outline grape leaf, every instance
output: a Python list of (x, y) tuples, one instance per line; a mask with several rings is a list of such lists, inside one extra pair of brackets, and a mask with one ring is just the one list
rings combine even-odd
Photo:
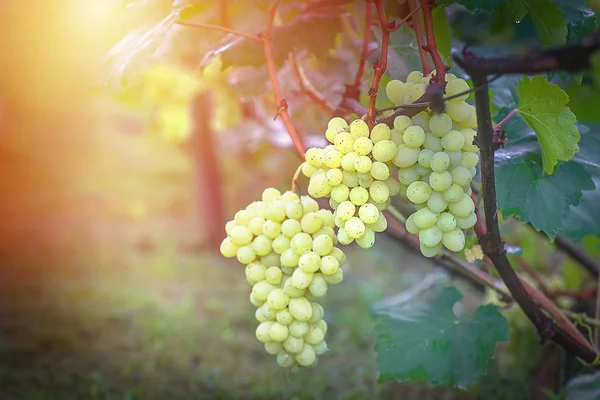
[(600, 398), (600, 371), (592, 374), (580, 375), (570, 380), (565, 387), (565, 400), (596, 400)]
[(496, 305), (487, 305), (479, 308), (471, 315), (456, 317), (452, 308), (455, 303), (461, 299), (461, 294), (453, 287), (438, 287), (431, 288), (422, 296), (414, 297), (378, 310), (376, 318), (378, 337), (376, 346), (380, 377), (379, 381), (398, 380), (426, 381), (432, 385), (448, 383), (460, 388), (470, 388), (485, 372), (489, 361), (494, 354), (497, 342), (508, 340), (509, 333), (507, 321), (499, 312)]
[(461, 5), (473, 12), (478, 11), (493, 12), (498, 10), (502, 4), (504, 0), (436, 0), (436, 4), (443, 6), (448, 6), (456, 3)]
[(518, 112), (522, 117), (535, 132), (542, 148), (543, 174), (548, 175), (553, 173), (559, 160), (564, 161), (571, 160), (579, 149), (578, 144), (581, 137), (579, 131), (575, 125), (576, 117), (566, 105), (568, 101), (568, 96), (559, 86), (548, 83), (545, 77), (538, 76), (531, 79), (527, 77), (522, 78), (517, 88), (517, 92), (519, 96), (519, 103)]
[(553, 240), (570, 213), (570, 206), (579, 204), (582, 196), (582, 190), (593, 190), (595, 186), (590, 174), (579, 164), (572, 162), (561, 164), (555, 174), (550, 176), (542, 176), (542, 160), (535, 143), (524, 146), (520, 146), (518, 150), (498, 152), (496, 159), (496, 185), (502, 189), (497, 191), (497, 199), (504, 216), (515, 215), (521, 220), (530, 222), (536, 230), (543, 231)]
[(452, 31), (448, 19), (445, 8), (441, 7), (437, 7), (432, 10), (432, 15), (435, 41), (441, 55), (446, 61), (446, 63), (451, 62), (451, 58), (450, 57), (451, 53)]
[[(496, 186), (498, 205), (504, 216), (515, 215), (524, 221), (529, 222), (538, 230), (544, 230), (548, 236), (553, 238), (558, 231), (577, 241), (587, 235), (600, 235), (600, 215), (596, 212), (600, 197), (598, 191), (592, 191), (600, 182), (600, 165), (597, 161), (600, 154), (600, 141), (590, 132), (590, 128), (580, 124), (582, 137), (580, 145), (581, 149), (573, 160), (561, 165), (557, 172), (551, 176), (543, 176), (540, 148), (535, 135), (521, 117), (517, 113), (502, 127), (508, 139), (504, 146), (496, 152)], [(517, 93), (518, 79), (512, 77), (498, 79), (490, 85), (495, 95), (492, 101), (498, 110), (494, 117), (494, 121), (498, 122), (517, 106), (518, 98)], [(540, 206), (550, 210), (545, 214), (540, 212)], [(519, 192), (515, 187), (522, 187), (524, 191)], [(568, 175), (573, 170), (574, 176)]]
[(553, 0), (563, 13), (568, 29), (567, 41), (572, 41), (591, 34), (600, 25), (600, 17), (589, 8), (586, 0)]
[(567, 25), (565, 23), (563, 12), (551, 0), (509, 0), (509, 7), (512, 12), (516, 22), (520, 22), (526, 15), (529, 15), (534, 25), (542, 46), (546, 47), (565, 43), (568, 31)]
[[(304, 5), (300, 12), (289, 21), (280, 25), (273, 26), (271, 34), (273, 59), (277, 65), (281, 65), (286, 59), (291, 50), (297, 51), (306, 50), (311, 54), (320, 57), (325, 57), (330, 49), (334, 47), (337, 33), (341, 32), (342, 28), (340, 16), (346, 12), (342, 1), (334, 2), (321, 1)], [(260, 66), (265, 64), (264, 45), (260, 43), (242, 38), (236, 38), (232, 40), (226, 38), (226, 42), (219, 45), (213, 54), (220, 54), (225, 68), (229, 66)]]

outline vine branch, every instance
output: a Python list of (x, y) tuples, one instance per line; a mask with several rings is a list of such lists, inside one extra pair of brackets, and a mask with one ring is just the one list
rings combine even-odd
[(288, 58), (293, 72), (296, 77), (300, 87), (301, 92), (322, 108), (326, 113), (333, 115), (337, 108), (327, 100), (314, 86), (310, 81), (298, 61), (296, 55), (292, 52), (290, 52)]
[[(423, 37), (423, 33), (419, 16), (418, 14), (414, 14), (419, 8), (416, 3), (416, 0), (408, 0), (408, 4), (410, 12), (409, 16), (412, 15), (412, 27), (415, 33), (415, 36), (417, 41), (419, 54), (422, 66), (423, 74), (429, 74), (432, 70), (430, 62), (427, 53), (425, 49), (425, 41)], [(425, 3), (429, 0), (424, 0)]]
[(389, 23), (385, 12), (384, 5), (382, 0), (375, 0), (375, 3), (381, 27), (382, 36), (381, 45), (381, 55), (380, 60), (376, 61), (373, 66), (374, 72), (373, 82), (369, 91), (369, 104), (367, 116), (367, 123), (371, 129), (375, 125), (376, 117), (376, 100), (379, 87), (380, 81), (387, 68), (388, 50), (389, 44), (390, 28), (392, 28)]
[(274, 60), (272, 48), (271, 35), (273, 24), (280, 1), (276, 0), (269, 10), (269, 17), (264, 32), (260, 36), (263, 42), (266, 61), (273, 92), (278, 109), (276, 115), (280, 116), (288, 132), (296, 150), (299, 155), (303, 159), (306, 150), (299, 135), (292, 122), (287, 109), (287, 102), (282, 98), (280, 89), (277, 78), (277, 71)]
[(513, 297), (536, 327), (542, 340), (552, 340), (577, 356), (588, 362), (593, 362), (596, 358), (596, 352), (588, 346), (582, 344), (578, 339), (558, 325), (544, 314), (537, 303), (533, 299), (507, 258), (504, 243), (501, 237), (497, 216), (497, 205), (495, 184), (493, 131), (489, 105), (489, 97), (487, 87), (486, 73), (476, 69), (470, 69), (464, 69), (471, 77), (475, 86), (482, 86), (484, 90), (475, 91), (475, 102), (478, 126), (478, 144), (480, 148), (483, 203), (487, 232), (479, 241), (484, 252), (489, 258)]
[(423, 12), (424, 22), (426, 34), (426, 43), (423, 48), (429, 53), (434, 63), (436, 71), (436, 75), (431, 79), (436, 81), (443, 87), (445, 87), (445, 78), (446, 68), (441, 57), (436, 44), (433, 26), (432, 9), (435, 5), (434, 0), (421, 0), (421, 5)]

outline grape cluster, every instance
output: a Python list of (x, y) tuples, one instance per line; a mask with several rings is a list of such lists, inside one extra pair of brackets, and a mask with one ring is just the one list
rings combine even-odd
[(382, 123), (375, 126), (370, 131), (366, 122), (360, 119), (354, 120), (348, 125), (344, 119), (336, 117), (329, 121), (325, 136), (331, 144), (323, 148), (309, 148), (305, 154), (306, 161), (302, 167), (303, 174), (310, 178), (308, 193), (315, 198), (330, 198), (330, 205), (334, 211), (334, 222), (338, 229), (337, 238), (341, 244), (347, 245), (355, 241), (363, 248), (369, 248), (374, 245), (376, 232), (383, 232), (387, 227), (387, 221), (382, 212), (390, 206), (390, 197), (399, 193), (400, 186), (394, 175), (396, 167), (393, 162), (397, 152), (397, 145), (392, 139), (392, 132), (388, 126)]
[[(398, 168), (398, 180), (402, 185), (401, 192), (418, 210), (407, 218), (406, 227), (410, 233), (418, 235), (422, 254), (427, 257), (434, 257), (443, 246), (452, 251), (457, 252), (463, 249), (465, 244), (464, 230), (472, 228), (477, 221), (471, 194), (470, 183), (476, 172), (476, 166), (479, 162), (478, 147), (473, 143), (476, 133), (472, 128), (476, 127), (475, 107), (465, 102), (469, 94), (458, 95), (469, 89), (467, 82), (451, 74), (446, 74), (446, 83), (445, 95), (449, 97), (458, 96), (449, 100), (444, 113), (437, 115), (431, 115), (424, 110), (410, 119), (407, 115), (395, 117), (393, 130), (401, 140), (394, 162)], [(413, 102), (425, 93), (425, 89), (432, 75), (424, 77), (421, 72), (415, 71), (410, 73), (406, 82), (391, 80), (386, 87), (387, 96), (392, 102), (404, 104)]]
[(327, 331), (323, 307), (315, 301), (324, 298), (330, 284), (337, 284), (343, 280), (342, 266), (347, 258), (342, 250), (336, 246), (337, 241), (334, 229), (334, 218), (331, 211), (320, 209), (316, 201), (308, 196), (300, 196), (290, 191), (281, 194), (277, 189), (269, 188), (262, 193), (262, 200), (251, 203), (247, 208), (236, 213), (234, 219), (226, 224), (227, 237), (222, 241), (220, 251), (226, 257), (237, 257), (239, 262), (246, 265), (245, 273), (248, 282), (253, 286), (249, 300), (257, 308), (255, 316), (260, 323), (256, 330), (256, 336), (264, 345), (269, 354), (276, 355), (278, 364), (283, 367), (312, 366), (317, 362), (317, 357), (328, 350), (324, 337)]

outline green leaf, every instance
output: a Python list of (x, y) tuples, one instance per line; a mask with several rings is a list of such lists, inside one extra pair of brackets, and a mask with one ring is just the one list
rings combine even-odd
[[(535, 135), (520, 116), (516, 114), (503, 126), (508, 140), (503, 147), (496, 152), (496, 187), (499, 208), (504, 216), (515, 215), (526, 222), (530, 222), (536, 229), (544, 231), (552, 239), (558, 231), (575, 240), (591, 235), (600, 235), (600, 216), (596, 208), (600, 201), (600, 192), (591, 190), (600, 184), (600, 142), (597, 138), (600, 133), (600, 127), (594, 133), (586, 125), (579, 125), (582, 136), (580, 145), (581, 149), (572, 161), (561, 165), (557, 172), (551, 176), (542, 176), (542, 158), (539, 145)], [(498, 79), (490, 85), (495, 94), (493, 102), (498, 109), (493, 121), (498, 122), (516, 107), (518, 99), (517, 92), (518, 78), (511, 77)], [(540, 212), (543, 207), (547, 213)]]
[(542, 151), (543, 169), (544, 174), (552, 174), (559, 160), (566, 161), (571, 160), (579, 149), (578, 144), (581, 137), (579, 131), (575, 125), (576, 117), (566, 105), (569, 99), (567, 95), (559, 86), (548, 83), (545, 77), (537, 76), (532, 79), (524, 76), (516, 89), (519, 96), (519, 103), (518, 112), (534, 131), (540, 143)]
[(582, 196), (582, 190), (591, 190), (595, 187), (590, 174), (579, 164), (572, 162), (562, 164), (554, 175), (548, 176), (542, 176), (542, 161), (534, 143), (513, 152), (503, 152), (496, 157), (496, 185), (502, 189), (497, 191), (497, 199), (504, 216), (513, 215), (526, 222), (530, 222), (536, 230), (545, 232), (552, 240), (563, 226), (563, 221), (567, 220), (570, 213), (570, 205), (578, 204)]
[(380, 377), (380, 381), (394, 380), (399, 381), (427, 381), (431, 386), (446, 383), (462, 388), (470, 388), (485, 372), (489, 361), (494, 354), (497, 342), (506, 341), (509, 334), (507, 320), (499, 313), (497, 305), (488, 305), (478, 308), (474, 314), (458, 317), (453, 313), (453, 305), (461, 299), (461, 294), (453, 287), (438, 287), (433, 288), (421, 297), (414, 297), (378, 310), (376, 318), (377, 324), (378, 340), (376, 346)]
[(595, 86), (584, 84), (583, 86), (573, 83), (566, 86), (565, 90), (569, 97), (569, 107), (576, 116), (578, 121), (590, 123), (600, 123), (600, 115), (597, 111), (600, 107), (600, 86)]
[(551, 0), (509, 0), (509, 7), (512, 12), (516, 22), (520, 22), (526, 15), (530, 16), (534, 25), (542, 46), (546, 47), (563, 44), (566, 42), (568, 30), (567, 25), (565, 24), (563, 12)]
[(463, 6), (469, 10), (473, 12), (478, 11), (493, 12), (498, 10), (502, 4), (504, 0), (436, 0), (436, 3), (441, 6), (448, 6), (454, 4), (459, 4)]
[(565, 394), (566, 392), (565, 400), (596, 400), (600, 398), (600, 371), (595, 373), (577, 376), (568, 382), (565, 388)]
[(432, 21), (434, 29), (434, 35), (436, 44), (441, 55), (448, 62), (450, 62), (452, 35), (452, 30), (450, 26), (445, 8), (441, 7), (437, 7), (432, 10)]

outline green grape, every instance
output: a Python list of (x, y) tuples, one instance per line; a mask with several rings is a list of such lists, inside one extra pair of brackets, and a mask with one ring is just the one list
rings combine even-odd
[(318, 218), (314, 212), (308, 212), (302, 217), (301, 224), (302, 229), (304, 233), (312, 234), (318, 231), (322, 226), (322, 221)]
[(336, 129), (339, 131), (346, 130), (348, 129), (348, 125), (347, 123), (343, 118), (339, 117), (333, 117), (328, 123), (328, 128), (331, 128)]
[(425, 168), (429, 169), (431, 160), (434, 154), (435, 153), (431, 150), (427, 149), (424, 149), (419, 152), (418, 156), (418, 160), (419, 165)]
[(351, 217), (346, 223), (344, 229), (348, 236), (354, 239), (360, 238), (364, 234), (365, 230), (365, 224), (360, 218), (356, 217)]
[(349, 187), (355, 187), (359, 184), (359, 179), (356, 173), (357, 172), (353, 172), (347, 171), (345, 170), (344, 172), (343, 170), (344, 178), (342, 182), (343, 184)]
[(294, 270), (291, 278), (292, 284), (295, 287), (299, 289), (305, 289), (309, 286), (313, 279), (314, 273), (305, 271), (299, 268)]
[(461, 150), (464, 145), (465, 141), (463, 134), (459, 131), (455, 130), (451, 130), (448, 134), (441, 138), (441, 144), (443, 148), (447, 151), (452, 152), (457, 152)]
[(373, 147), (373, 142), (367, 137), (360, 137), (355, 140), (354, 145), (354, 152), (359, 156), (366, 156), (371, 153), (371, 151)]
[(454, 230), (457, 226), (457, 220), (455, 216), (450, 213), (446, 212), (443, 212), (438, 219), (437, 223), (437, 227), (443, 232), (448, 232)]
[(333, 228), (334, 226), (334, 219), (333, 214), (331, 211), (323, 209), (319, 209), (315, 214), (321, 221), (323, 226)]
[(405, 185), (409, 185), (416, 181), (420, 180), (420, 176), (417, 171), (416, 168), (412, 167), (410, 168), (402, 168), (398, 170), (398, 178), (399, 182)]
[(344, 155), (350, 153), (353, 149), (354, 139), (350, 133), (346, 132), (340, 132), (335, 136), (334, 141), (335, 147), (337, 151)]
[(272, 240), (264, 235), (259, 235), (261, 236), (257, 236), (251, 244), (252, 250), (259, 256), (264, 256), (270, 253), (272, 249)]
[(289, 304), (290, 298), (287, 294), (285, 294), (283, 288), (274, 288), (269, 294), (267, 298), (267, 304), (271, 310), (280, 310), (285, 308)]
[(295, 356), (295, 361), (301, 366), (305, 366), (305, 367), (313, 365), (316, 361), (316, 354), (312, 346), (308, 344), (304, 344), (303, 350), (299, 354)]
[(450, 186), (450, 187), (444, 194), (444, 199), (449, 203), (453, 203), (458, 201), (463, 198), (464, 193), (464, 189), (460, 186), (454, 183)]
[(284, 351), (281, 351), (277, 356), (276, 360), (278, 365), (284, 368), (291, 368), (295, 366), (296, 364), (296, 360), (294, 356)]
[(394, 122), (394, 130), (401, 134), (405, 133), (405, 129), (412, 125), (412, 121), (411, 121), (410, 117), (402, 115), (403, 116), (399, 116), (395, 117)]
[(449, 189), (453, 182), (452, 176), (450, 172), (446, 171), (440, 173), (436, 172), (432, 172), (429, 178), (429, 184), (434, 191), (444, 192)]
[(437, 191), (433, 191), (430, 197), (427, 202), (427, 206), (430, 210), (434, 212), (439, 213), (443, 212), (448, 206), (448, 202), (444, 198), (442, 193)]
[(466, 168), (462, 166), (458, 166), (451, 171), (452, 182), (463, 187), (465, 187), (469, 185), (472, 179), (471, 172)]
[(441, 114), (432, 116), (429, 121), (429, 128), (432, 134), (439, 138), (443, 137), (451, 131), (452, 127), (452, 121), (451, 117), (447, 114)]
[(479, 162), (479, 156), (477, 153), (467, 152), (463, 152), (462, 156), (462, 160), (460, 164), (460, 166), (462, 166), (468, 169), (474, 168)]
[(473, 129), (461, 129), (460, 131), (463, 135), (465, 138), (465, 143), (462, 149), (463, 151), (475, 153), (479, 151), (479, 149), (474, 143), (477, 134), (476, 133)]
[(268, 296), (275, 288), (274, 286), (269, 283), (265, 280), (263, 280), (258, 282), (252, 287), (252, 292), (257, 299), (262, 301), (266, 301), (268, 297)]
[(377, 181), (370, 186), (369, 190), (369, 194), (373, 199), (377, 203), (386, 203), (389, 198), (390, 194), (389, 189), (385, 182)]
[(446, 153), (449, 157), (450, 161), (450, 164), (448, 169), (453, 169), (460, 165), (462, 161), (462, 152), (460, 151), (453, 152), (451, 151), (446, 151)]
[[(320, 236), (327, 236), (331, 238), (334, 243), (335, 243), (335, 239), (336, 237), (335, 232), (333, 228), (328, 226), (324, 226), (312, 236), (314, 240)], [(314, 246), (315, 245), (313, 241), (313, 248)]]
[(408, 103), (412, 103), (416, 101), (422, 97), (425, 94), (426, 88), (425, 84), (421, 83), (415, 83), (408, 89), (408, 93), (405, 97), (405, 102)]
[(302, 173), (307, 177), (312, 177), (319, 169), (311, 165), (306, 162), (305, 161), (302, 165)]
[(465, 237), (463, 231), (460, 229), (456, 229), (449, 232), (444, 233), (442, 241), (443, 245), (449, 250), (455, 252), (459, 252), (464, 248), (465, 244)]
[(337, 247), (334, 247), (334, 248), (330, 254), (330, 255), (338, 260), (340, 266), (341, 266), (346, 263), (346, 258), (345, 254), (342, 250)]
[(270, 329), (274, 322), (270, 321), (260, 323), (256, 329), (255, 334), (258, 340), (264, 343), (267, 343), (271, 341), (269, 334)]
[(330, 275), (323, 275), (323, 279), (329, 284), (336, 284), (340, 283), (343, 279), (343, 269), (339, 268), (334, 274)]
[(296, 353), (300, 353), (302, 350), (304, 346), (304, 341), (302, 338), (298, 338), (290, 335), (283, 341), (283, 346), (287, 352), (294, 354)]
[(414, 214), (411, 214), (407, 219), (405, 225), (407, 231), (412, 234), (418, 234), (420, 229), (415, 223), (414, 220)]
[(384, 162), (384, 163), (392, 160), (395, 156), (397, 151), (397, 147), (395, 143), (390, 140), (381, 140), (374, 145), (372, 151), (373, 158), (377, 161)]
[(415, 168), (416, 172), (421, 176), (428, 176), (430, 175), (432, 171), (428, 168), (424, 168), (424, 167), (420, 165), (416, 165)]
[(434, 226), (437, 222), (439, 218), (440, 214), (432, 211), (427, 207), (423, 207), (414, 213), (414, 222), (416, 226), (420, 229), (427, 229)]
[(433, 247), (428, 247), (420, 243), (420, 250), (424, 257), (431, 258), (436, 256), (439, 252), (441, 248), (441, 243)]
[(350, 127), (350, 133), (351, 137), (355, 140), (361, 137), (365, 137), (368, 138), (369, 134), (369, 130), (368, 126), (366, 122), (360, 119), (356, 119), (351, 122)]
[(407, 78), (407, 82), (414, 83), (419, 83), (423, 80), (423, 76), (422, 72), (418, 71), (414, 71), (410, 72)]
[(294, 319), (293, 317), (287, 308), (283, 308), (285, 309), (280, 310), (275, 313), (275, 317), (277, 321), (278, 322), (283, 325), (287, 326), (291, 324), (292, 323)]
[(433, 247), (439, 244), (442, 240), (443, 232), (436, 226), (432, 226), (432, 227), (425, 229), (420, 230), (419, 235), (419, 240), (424, 246), (429, 247)]
[(248, 280), (256, 283), (265, 279), (266, 277), (266, 272), (267, 268), (263, 265), (257, 262), (254, 262), (247, 265), (245, 269), (245, 274)]
[(390, 176), (390, 170), (388, 166), (384, 163), (378, 161), (374, 161), (372, 165), (370, 172), (371, 176), (375, 179), (383, 181), (387, 180)]
[(297, 253), (291, 248), (286, 250), (281, 254), (280, 261), (282, 266), (285, 267), (296, 267), (298, 264), (299, 259), (300, 255)]
[[(344, 245), (348, 245), (354, 241), (354, 238), (350, 237), (347, 233), (345, 229), (341, 227), (338, 231), (337, 236), (337, 238), (340, 244)], [(344, 228), (345, 226), (345, 221), (344, 223)]]
[(341, 203), (345, 201), (349, 198), (350, 189), (346, 185), (342, 184), (340, 184), (332, 188), (331, 195), (331, 199), (337, 202), (337, 203)]
[(359, 173), (367, 173), (371, 170), (372, 162), (370, 158), (366, 156), (357, 156), (354, 162), (354, 166), (355, 170)]
[[(356, 206), (360, 206), (364, 204), (368, 201), (369, 195), (369, 191), (366, 189), (362, 187), (354, 187), (350, 192), (350, 193), (349, 197), (351, 202)], [(355, 211), (354, 209), (353, 216)]]
[(375, 232), (379, 232), (377, 233), (384, 232), (387, 228), (387, 219), (386, 219), (384, 214), (380, 212), (378, 220), (374, 223), (367, 226)]
[[(449, 97), (454, 96), (466, 91), (470, 91), (470, 87), (464, 79), (457, 78), (450, 81), (446, 84), (445, 94)], [(448, 101), (450, 102), (459, 103), (465, 101), (468, 97), (470, 93), (465, 93), (465, 94), (455, 98)]]
[(401, 144), (397, 146), (397, 151), (396, 155), (393, 160), (393, 164), (401, 168), (407, 168), (413, 166), (417, 162), (420, 152), (419, 148), (413, 148), (409, 147), (405, 144)]
[(429, 129), (429, 115), (427, 112), (423, 111), (416, 115), (411, 118), (412, 124), (415, 125), (420, 126), (424, 131), (428, 131)]
[(403, 82), (399, 80), (392, 80), (388, 82), (385, 89), (387, 97), (392, 103), (397, 104), (402, 104), (403, 100), (407, 93), (407, 85)]
[(265, 280), (269, 283), (273, 285), (279, 285), (281, 282), (283, 277), (283, 273), (280, 267), (274, 266), (272, 266), (267, 269), (265, 273)]
[(311, 327), (310, 326), (309, 331), (305, 337), (306, 344), (307, 343), (312, 345), (316, 345), (324, 340), (324, 335), (323, 331), (317, 326), (315, 325)]
[(317, 202), (312, 198), (308, 196), (301, 196), (301, 201), (303, 205), (305, 213), (312, 212), (316, 212), (319, 210), (319, 206)]
[(359, 176), (359, 184), (361, 187), (366, 189), (369, 188), (374, 181), (373, 177), (371, 176), (369, 176), (365, 178), (360, 178)]
[(403, 136), (404, 144), (409, 147), (417, 149), (424, 144), (426, 136), (424, 130), (419, 126), (414, 125), (409, 127), (404, 131)]
[(449, 209), (451, 213), (458, 217), (464, 218), (469, 216), (470, 214), (474, 212), (474, 204), (470, 196), (465, 193), (459, 201), (453, 203), (449, 203)]
[(356, 239), (356, 243), (362, 248), (366, 249), (370, 248), (374, 245), (375, 241), (375, 231), (368, 227), (365, 228), (365, 233), (360, 238)]
[[(313, 273), (317, 271), (320, 267), (321, 261), (321, 257), (315, 252), (308, 252), (300, 256), (298, 264), (299, 269), (305, 272), (309, 273)], [(299, 284), (298, 287), (303, 288)]]
[(425, 148), (435, 152), (440, 152), (444, 149), (443, 148), (441, 144), (441, 139), (437, 137), (430, 133), (427, 133), (424, 145)]
[(341, 165), (341, 161), (343, 156), (342, 153), (335, 149), (331, 149), (331, 150), (325, 152), (323, 163), (326, 167), (331, 168), (339, 168)]
[(231, 258), (237, 256), (238, 246), (235, 245), (230, 237), (226, 237), (221, 243), (220, 246), (220, 251), (223, 256), (227, 258)]
[(380, 213), (376, 206), (370, 203), (367, 203), (359, 207), (358, 214), (359, 218), (366, 224), (372, 224), (376, 222), (379, 218)]
[(446, 106), (446, 111), (451, 118), (453, 120), (457, 122), (463, 122), (468, 120), (473, 112), (472, 106), (465, 102), (453, 102), (449, 101)]
[(312, 250), (312, 238), (309, 234), (304, 232), (300, 232), (295, 235), (292, 238), (290, 242), (291, 249), (299, 255), (301, 255)]
[[(225, 226), (225, 230), (228, 236), (229, 235), (230, 235), (232, 229), (236, 226), (237, 226), (235, 221), (233, 219), (232, 221), (228, 221)], [(262, 230), (262, 226), (261, 224), (261, 228)]]
[(294, 317), (297, 321), (307, 321), (311, 319), (312, 313), (312, 308), (310, 303), (304, 296), (299, 298), (291, 298), (289, 302), (289, 311)]
[(385, 179), (385, 182), (388, 187), (390, 194), (391, 197), (395, 196), (400, 192), (401, 188), (400, 183), (397, 181), (392, 177)]
[(253, 235), (249, 228), (245, 226), (235, 226), (231, 231), (229, 236), (233, 244), (237, 246), (243, 246), (248, 244), (252, 241)]
[(450, 160), (449, 155), (445, 152), (440, 151), (433, 154), (430, 161), (430, 167), (433, 171), (437, 173), (441, 173), (445, 171), (449, 168), (450, 164)]
[(289, 335), (289, 331), (288, 327), (277, 322), (273, 322), (269, 330), (269, 337), (271, 341), (278, 342), (283, 342)]
[(477, 222), (477, 216), (475, 213), (471, 213), (466, 217), (457, 217), (456, 220), (456, 227), (457, 227), (464, 230), (465, 229), (469, 229), (473, 227)]
[(313, 241), (313, 249), (316, 254), (320, 256), (325, 256), (329, 254), (332, 250), (334, 246), (333, 238), (328, 235), (321, 235), (316, 237)]
[(415, 181), (408, 186), (407, 191), (407, 196), (410, 201), (415, 204), (421, 204), (427, 202), (432, 193), (432, 189), (430, 185), (422, 181)]
[(284, 284), (284, 292), (291, 298), (305, 297), (304, 296), (307, 290), (304, 288), (297, 288), (293, 283), (293, 281), (290, 277)]
[(317, 298), (321, 298), (325, 296), (328, 289), (328, 285), (321, 274), (315, 274), (308, 288), (311, 294)]
[(234, 219), (237, 225), (240, 226), (247, 226), (250, 220), (256, 216), (256, 215), (248, 210), (240, 210), (235, 214)]
[(286, 216), (288, 219), (292, 219), (294, 220), (302, 218), (304, 211), (302, 204), (299, 200), (298, 200), (287, 203), (285, 206), (285, 210)]
[(391, 131), (389, 127), (384, 123), (380, 123), (376, 125), (375, 125), (371, 131), (370, 136), (371, 142), (374, 144), (380, 141), (385, 140), (390, 140), (391, 138)]
[[(306, 162), (310, 165), (316, 168), (320, 168), (323, 162), (324, 158), (324, 153), (322, 149), (314, 147), (316, 148), (310, 148), (306, 150), (305, 156)], [(268, 202), (275, 198), (279, 197), (281, 195), (280, 193), (276, 194), (274, 192), (268, 195), (267, 200), (263, 195), (263, 201)]]
[(322, 257), (320, 271), (325, 275), (331, 275), (335, 273), (339, 268), (340, 267), (340, 263), (336, 257), (329, 255)]
[(252, 262), (256, 259), (256, 254), (250, 245), (246, 245), (238, 248), (236, 255), (239, 262), (243, 264), (248, 264)]
[[(296, 337), (301, 338), (305, 336), (308, 332), (309, 328), (309, 326), (307, 322), (310, 318), (308, 320), (304, 321), (295, 320), (289, 325), (289, 329), (290, 335)], [(312, 306), (311, 308), (311, 317), (312, 315)]]
[(296, 234), (301, 232), (302, 230), (301, 223), (295, 219), (288, 219), (281, 224), (281, 226), (280, 230), (282, 234), (291, 239)]

